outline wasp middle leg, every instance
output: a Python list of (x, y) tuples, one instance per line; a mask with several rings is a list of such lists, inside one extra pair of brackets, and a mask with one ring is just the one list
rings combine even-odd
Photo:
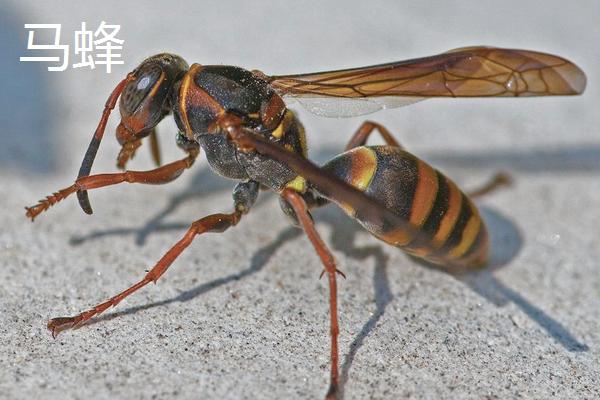
[(192, 242), (195, 237), (204, 233), (213, 232), (220, 233), (237, 224), (243, 215), (247, 213), (255, 202), (259, 189), (258, 183), (253, 181), (239, 183), (233, 191), (234, 203), (235, 207), (234, 212), (226, 214), (219, 213), (210, 215), (193, 222), (184, 236), (175, 245), (171, 247), (155, 265), (140, 281), (122, 292), (99, 304), (94, 307), (75, 316), (52, 318), (47, 325), (54, 338), (63, 330), (80, 326), (92, 317), (101, 313), (107, 309), (115, 306), (124, 299), (146, 285), (151, 282), (156, 283), (176, 259)]

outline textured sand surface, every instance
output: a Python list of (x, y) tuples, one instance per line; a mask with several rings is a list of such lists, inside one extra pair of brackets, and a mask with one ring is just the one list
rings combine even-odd
[[(54, 341), (44, 326), (50, 317), (75, 314), (134, 284), (181, 235), (190, 222), (210, 213), (229, 211), (232, 183), (212, 174), (203, 160), (174, 183), (159, 187), (124, 185), (90, 192), (94, 216), (84, 215), (71, 198), (30, 224), (22, 207), (72, 182), (104, 102), (117, 80), (148, 55), (164, 51), (179, 53), (191, 63), (238, 65), (279, 74), (358, 66), (428, 55), (463, 46), (482, 44), (535, 49), (562, 55), (578, 63), (589, 75), (585, 96), (568, 98), (467, 100), (432, 100), (370, 116), (394, 132), (406, 148), (440, 168), (464, 188), (475, 187), (500, 169), (511, 173), (516, 184), (479, 200), (494, 245), (492, 268), (459, 277), (423, 265), (373, 238), (334, 207), (315, 212), (318, 227), (348, 278), (339, 282), (341, 368), (347, 399), (600, 398), (600, 249), (598, 245), (600, 212), (600, 53), (599, 2), (544, 1), (420, 2), (411, 6), (402, 2), (339, 2), (321, 6), (307, 2), (174, 2), (154, 3), (105, 1), (83, 6), (73, 2), (1, 1), (0, 118), (0, 333), (0, 399), (91, 399), (303, 399), (322, 398), (327, 387), (329, 366), (327, 280), (317, 280), (321, 266), (306, 237), (287, 223), (273, 194), (262, 194), (253, 212), (232, 231), (199, 237), (155, 286), (151, 285), (77, 331), (64, 332)], [(25, 23), (63, 23), (63, 41), (72, 43), (72, 33), (84, 21), (94, 28), (103, 20), (121, 25), (125, 64), (112, 74), (82, 69), (50, 74), (43, 65), (17, 62), (26, 47)], [(298, 107), (308, 133), (311, 157), (321, 163), (339, 151), (364, 118), (332, 119), (316, 117)], [(112, 134), (119, 119), (111, 119), (93, 172), (113, 171), (118, 146)], [(166, 121), (158, 127), (165, 161), (181, 157), (174, 143), (175, 123)], [(145, 147), (130, 166), (139, 170), (152, 167)]]

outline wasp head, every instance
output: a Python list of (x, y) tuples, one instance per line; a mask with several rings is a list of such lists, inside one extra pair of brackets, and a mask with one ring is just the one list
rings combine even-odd
[(140, 138), (148, 134), (171, 110), (172, 89), (175, 83), (184, 75), (188, 68), (187, 64), (180, 56), (164, 53), (147, 58), (133, 71), (121, 94), (119, 106), (120, 106), (121, 122), (117, 130), (125, 131), (119, 137), (120, 141), (130, 137)]
[[(93, 136), (79, 171), (78, 178), (89, 175), (103, 135), (110, 112), (115, 106), (120, 95), (120, 104), (121, 122), (117, 128), (117, 138), (125, 149), (127, 144), (137, 143), (142, 138), (151, 133), (154, 128), (171, 110), (172, 89), (176, 82), (184, 75), (188, 68), (187, 64), (181, 57), (172, 54), (163, 53), (148, 58), (119, 83), (108, 98), (100, 121)], [(87, 213), (91, 215), (92, 211), (86, 191), (81, 190), (77, 193), (81, 207)], [(122, 151), (119, 157), (119, 166), (123, 166), (135, 149), (133, 146), (133, 150)]]

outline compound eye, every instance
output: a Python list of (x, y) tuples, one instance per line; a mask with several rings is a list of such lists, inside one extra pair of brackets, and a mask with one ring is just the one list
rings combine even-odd
[(121, 95), (121, 103), (120, 105), (122, 112), (128, 115), (134, 114), (142, 103), (159, 83), (163, 72), (161, 66), (157, 63), (142, 66), (136, 73), (136, 79), (128, 83)]

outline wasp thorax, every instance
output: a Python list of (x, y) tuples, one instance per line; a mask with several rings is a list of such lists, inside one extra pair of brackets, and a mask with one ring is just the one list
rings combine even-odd
[(175, 118), (181, 130), (190, 137), (218, 131), (217, 121), (223, 114), (234, 115), (240, 118), (244, 125), (253, 128), (274, 129), (282, 118), (285, 110), (285, 105), (266, 80), (248, 70), (234, 66), (193, 64), (182, 81), (174, 102)]

